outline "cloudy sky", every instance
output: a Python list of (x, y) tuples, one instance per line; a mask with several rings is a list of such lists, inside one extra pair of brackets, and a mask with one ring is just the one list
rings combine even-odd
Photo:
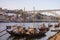
[(33, 10), (33, 7), (36, 7), (34, 8), (38, 10), (43, 9), (60, 9), (60, 0), (0, 0), (0, 7), (10, 9), (24, 9), (24, 6), (26, 10)]

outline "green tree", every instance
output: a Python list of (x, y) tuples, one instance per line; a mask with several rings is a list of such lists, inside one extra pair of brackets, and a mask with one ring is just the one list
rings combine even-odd
[(23, 15), (23, 10), (21, 8), (18, 12), (18, 15), (19, 13), (22, 17)]

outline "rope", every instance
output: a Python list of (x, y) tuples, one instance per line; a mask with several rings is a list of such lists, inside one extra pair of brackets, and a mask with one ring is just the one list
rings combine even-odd
[(0, 33), (4, 32), (5, 30), (6, 32), (6, 28), (4, 31), (3, 29)]
[(6, 34), (8, 34), (6, 33), (2, 35), (0, 35), (0, 37), (1, 37), (5, 35)]

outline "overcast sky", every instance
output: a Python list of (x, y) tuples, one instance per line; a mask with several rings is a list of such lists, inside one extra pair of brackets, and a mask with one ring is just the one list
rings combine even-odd
[(33, 10), (33, 7), (36, 7), (34, 8), (39, 10), (42, 9), (60, 9), (60, 0), (0, 0), (0, 7), (10, 9), (24, 9), (24, 6), (26, 10)]

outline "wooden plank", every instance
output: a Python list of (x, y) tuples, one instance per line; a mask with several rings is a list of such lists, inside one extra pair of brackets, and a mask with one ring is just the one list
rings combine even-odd
[(56, 40), (60, 39), (60, 32), (57, 32), (57, 33), (49, 38), (47, 39), (50, 40)]

